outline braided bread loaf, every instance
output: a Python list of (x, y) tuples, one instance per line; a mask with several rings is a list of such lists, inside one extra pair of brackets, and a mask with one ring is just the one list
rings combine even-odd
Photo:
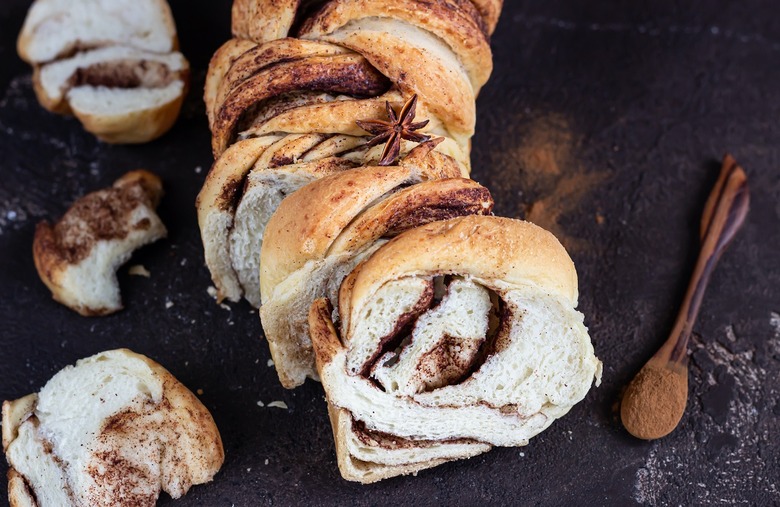
[(551, 234), (525, 222), (489, 216), (493, 202), (488, 190), (470, 179), (470, 141), (475, 125), (475, 97), (493, 69), (489, 41), (501, 8), (501, 0), (332, 0), (318, 3), (298, 0), (234, 0), (232, 38), (212, 57), (204, 91), (215, 161), (196, 203), (206, 259), (220, 300), (245, 298), (259, 310), (281, 384), (292, 389), (308, 377), (323, 380), (343, 477), (368, 483), (484, 452), (494, 445), (522, 446), (583, 398), (601, 371), (580, 313), (576, 312), (577, 276), (569, 256)]
[[(475, 97), (493, 69), (487, 35), (494, 29), (501, 1), (418, 2), (410, 0), (330, 1), (310, 17), (297, 1), (237, 0), (233, 5), (233, 32), (237, 38), (229, 40), (213, 56), (206, 79), (204, 98), (212, 135), (212, 147), (216, 160), (196, 204), (207, 263), (220, 299), (236, 301), (243, 297), (255, 306), (260, 306), (257, 259), (265, 225), (283, 197), (315, 179), (354, 167), (376, 164), (381, 159), (381, 147), (367, 147), (366, 133), (354, 120), (384, 117), (387, 103), (397, 110), (410, 96), (418, 94), (417, 115), (428, 120), (424, 133), (441, 139), (431, 157), (451, 159), (460, 166), (460, 176), (470, 174), (469, 149), (475, 121)], [(251, 213), (251, 235), (238, 225), (242, 209)], [(399, 150), (402, 159), (416, 144), (404, 141)]]

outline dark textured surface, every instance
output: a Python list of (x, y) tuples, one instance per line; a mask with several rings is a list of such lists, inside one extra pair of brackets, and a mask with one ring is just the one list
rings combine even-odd
[[(524, 449), (499, 449), (469, 460), (367, 487), (339, 479), (321, 386), (312, 382), (287, 392), (277, 382), (256, 314), (244, 303), (223, 310), (210, 299), (193, 204), (211, 160), (209, 137), (200, 93), (209, 56), (229, 36), (229, 3), (172, 1), (182, 48), (193, 64), (193, 88), (177, 126), (160, 140), (144, 146), (120, 147), (98, 143), (73, 119), (47, 114), (34, 100), (28, 67), (15, 56), (15, 40), (29, 2), (5, 0), (0, 10), (0, 346), (0, 398), (11, 399), (39, 389), (59, 368), (98, 351), (125, 346), (158, 360), (200, 397), (218, 421), (228, 457), (214, 483), (195, 488), (175, 505), (543, 505), (724, 504), (777, 505), (780, 501), (780, 239), (780, 24), (776, 2), (646, 2), (508, 1), (493, 41), (496, 69), (479, 99), (479, 118), (473, 153), (474, 177), (494, 192), (497, 214), (531, 218), (556, 231), (569, 248), (580, 272), (580, 305), (605, 368), (603, 385)], [(166, 189), (160, 212), (171, 233), (168, 239), (138, 252), (129, 264), (144, 264), (151, 272), (151, 279), (120, 275), (126, 309), (111, 317), (86, 319), (53, 302), (34, 270), (30, 249), (36, 221), (58, 218), (78, 195), (106, 186), (130, 168), (144, 167), (162, 175)], [(653, 444), (634, 440), (622, 429), (614, 414), (621, 389), (666, 337), (693, 265), (700, 213), (725, 151), (731, 151), (749, 174), (753, 206), (746, 225), (716, 268), (693, 339), (689, 405), (678, 430)], [(257, 406), (284, 399), (289, 410)]]

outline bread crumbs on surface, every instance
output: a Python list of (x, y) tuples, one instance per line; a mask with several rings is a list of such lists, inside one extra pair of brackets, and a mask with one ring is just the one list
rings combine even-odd
[(216, 299), (217, 295), (217, 289), (213, 286), (208, 286), (206, 290), (208, 294), (208, 295), (214, 299)]
[(257, 404), (260, 407), (264, 407), (265, 405), (262, 401), (258, 401)]
[(165, 303), (165, 308), (168, 309), (172, 308), (174, 305), (174, 303), (172, 301), (168, 300)]
[(204, 393), (203, 389), (197, 389), (196, 392), (199, 395), (203, 395)]
[(226, 304), (224, 303), (220, 303), (219, 306), (224, 310), (228, 311), (232, 311), (232, 308)]
[(270, 367), (274, 366), (275, 363), (274, 363), (273, 359), (268, 359), (267, 364), (268, 367)]
[(275, 401), (271, 402), (267, 405), (270, 409), (270, 407), (284, 409), (288, 409), (288, 408), (287, 404), (283, 401)]
[(144, 266), (139, 264), (140, 265), (134, 265), (129, 267), (128, 272), (129, 275), (140, 276), (144, 277), (149, 278), (151, 274)]
[(269, 459), (266, 458), (264, 461), (264, 464), (267, 465), (269, 464)]

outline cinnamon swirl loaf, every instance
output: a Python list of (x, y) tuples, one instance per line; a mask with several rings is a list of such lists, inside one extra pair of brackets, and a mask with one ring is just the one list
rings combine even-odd
[(578, 295), (576, 269), (563, 248), (551, 234), (527, 222), (488, 216), (470, 216), (432, 223), (402, 233), (379, 248), (349, 274), (340, 287), (337, 330), (328, 301), (323, 297), (312, 304), (309, 320), (317, 367), (327, 396), (341, 474), (349, 480), (369, 482), (434, 466), (446, 461), (474, 456), (495, 446), (522, 446), (584, 398), (595, 378), (599, 382), (601, 370), (580, 313), (575, 310)]

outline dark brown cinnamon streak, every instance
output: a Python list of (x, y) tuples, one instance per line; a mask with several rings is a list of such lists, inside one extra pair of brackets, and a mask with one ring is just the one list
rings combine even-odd
[(385, 77), (358, 55), (349, 54), (330, 57), (316, 57), (306, 58), (296, 61), (279, 63), (247, 79), (232, 91), (221, 106), (216, 116), (212, 141), (212, 146), (215, 157), (219, 157), (234, 139), (236, 135), (236, 127), (244, 112), (256, 103), (278, 95), (295, 91), (317, 91), (361, 97), (368, 97), (380, 95), (389, 87), (389, 83)]

